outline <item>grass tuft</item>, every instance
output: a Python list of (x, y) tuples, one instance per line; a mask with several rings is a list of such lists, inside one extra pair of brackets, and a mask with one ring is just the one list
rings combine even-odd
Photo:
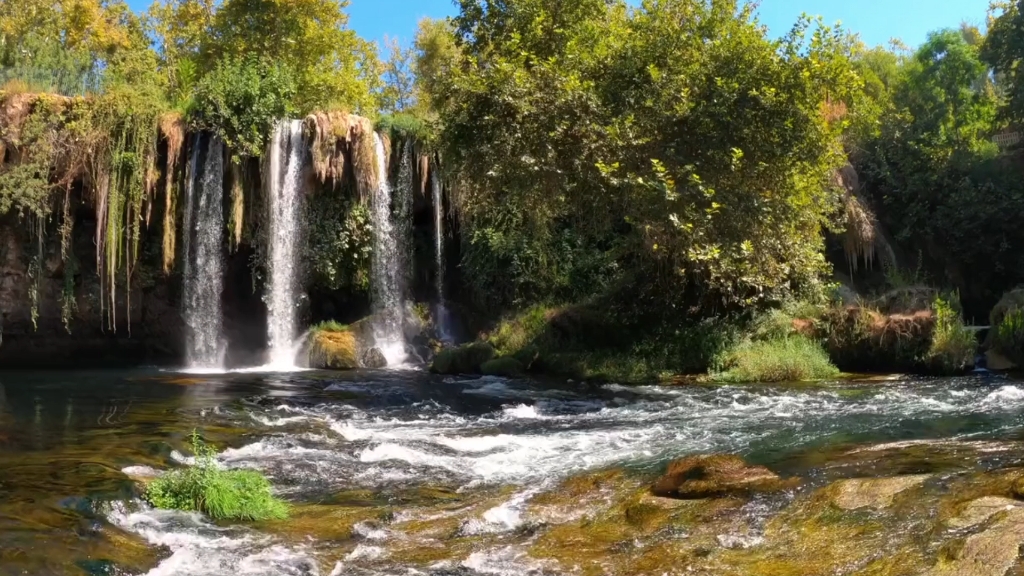
[(715, 380), (728, 383), (763, 382), (790, 382), (827, 379), (838, 375), (839, 371), (830, 361), (827, 353), (817, 342), (802, 336), (789, 336), (770, 340), (742, 342), (726, 355), (724, 362), (726, 370), (713, 376)]
[(216, 520), (245, 520), (256, 521), (287, 518), (287, 504), (272, 495), (270, 483), (262, 473), (254, 470), (224, 470), (217, 468), (214, 459), (214, 450), (203, 442), (194, 430), (190, 441), (196, 459), (194, 465), (172, 471), (149, 483), (146, 490), (146, 499), (156, 508), (203, 512)]

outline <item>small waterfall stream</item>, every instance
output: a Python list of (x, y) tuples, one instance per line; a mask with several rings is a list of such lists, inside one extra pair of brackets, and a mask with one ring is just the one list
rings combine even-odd
[(197, 134), (193, 142), (189, 177), (187, 178), (184, 221), (184, 240), (183, 317), (186, 327), (186, 362), (189, 369), (214, 370), (223, 368), (225, 347), (222, 332), (222, 317), (221, 296), (223, 284), (223, 238), (225, 231), (223, 212), (223, 144), (216, 138)]
[[(374, 140), (379, 178), (379, 185), (373, 196), (370, 216), (373, 229), (373, 251), (371, 265), (371, 293), (373, 309), (375, 345), (380, 349), (390, 366), (401, 365), (407, 358), (403, 333), (404, 297), (404, 286), (402, 270), (403, 257), (399, 248), (405, 244), (400, 239), (401, 227), (396, 225), (392, 210), (392, 193), (387, 174), (387, 160), (382, 139), (375, 133)], [(409, 178), (411, 184), (411, 172)]]
[(436, 299), (435, 320), (438, 332), (442, 340), (451, 343), (452, 339), (450, 332), (444, 287), (445, 283), (444, 231), (444, 212), (441, 180), (434, 165), (430, 173), (434, 223), (435, 273), (435, 283)]
[(297, 332), (298, 280), (298, 250), (302, 236), (300, 216), (301, 198), (301, 175), (304, 158), (302, 124), (299, 120), (280, 121), (275, 128), (271, 147), (267, 197), (269, 222), (268, 255), (268, 292), (266, 296), (268, 324), (269, 366), (279, 369), (289, 369), (295, 366), (297, 351), (295, 343)]

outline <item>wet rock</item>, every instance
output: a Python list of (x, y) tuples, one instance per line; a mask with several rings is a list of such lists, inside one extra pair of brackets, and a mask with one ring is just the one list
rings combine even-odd
[(854, 510), (860, 508), (869, 508), (882, 509), (891, 505), (895, 496), (899, 493), (923, 483), (930, 475), (924, 474), (892, 477), (888, 478), (870, 478), (842, 480), (834, 483), (827, 489), (831, 494), (831, 502), (840, 509), (847, 510)]
[(985, 530), (966, 538), (961, 545), (944, 547), (935, 566), (921, 576), (1002, 576), (1017, 563), (1021, 545), (1024, 544), (1024, 508), (1015, 508), (1005, 512)]
[(670, 463), (665, 474), (656, 481), (650, 490), (656, 496), (686, 499), (694, 499), (732, 495), (741, 495), (756, 492), (768, 492), (781, 490), (792, 485), (765, 467), (747, 464), (742, 458), (734, 455), (701, 455), (684, 458)]
[(310, 335), (310, 343), (308, 355), (310, 368), (345, 370), (354, 369), (359, 367), (356, 354), (357, 348), (357, 342), (355, 334), (349, 330), (334, 331), (330, 330), (318, 330)]
[(994, 496), (985, 496), (970, 502), (957, 517), (950, 519), (947, 523), (951, 528), (962, 529), (977, 526), (1000, 512), (1009, 511), (1019, 507), (1021, 503), (1009, 498)]
[(514, 357), (500, 357), (483, 363), (480, 368), (480, 372), (485, 375), (508, 377), (515, 377), (523, 375), (526, 370), (522, 363)]
[(388, 367), (388, 362), (380, 348), (374, 347), (365, 351), (361, 359), (361, 364), (363, 368), (378, 369)]

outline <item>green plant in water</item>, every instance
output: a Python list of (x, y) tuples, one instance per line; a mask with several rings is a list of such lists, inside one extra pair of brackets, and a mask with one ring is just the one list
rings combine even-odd
[(319, 323), (311, 327), (311, 332), (318, 332), (322, 331), (333, 332), (339, 332), (346, 331), (350, 328), (348, 326), (334, 320), (328, 320)]
[(1016, 308), (1007, 311), (998, 325), (993, 327), (995, 331), (992, 348), (1012, 361), (1017, 362), (1024, 357), (1024, 309)]
[[(927, 356), (927, 360), (932, 369), (944, 373), (954, 373), (962, 371), (972, 364), (977, 347), (976, 335), (966, 328), (957, 307), (958, 300), (955, 296), (948, 299), (937, 297), (932, 306), (935, 317), (935, 327), (931, 345)], [(1020, 328), (1024, 328), (1024, 318), (1020, 318), (1020, 310), (1016, 313), (1021, 321)]]
[(724, 362), (725, 371), (713, 375), (715, 380), (730, 383), (759, 382), (789, 382), (827, 379), (838, 375), (839, 371), (831, 362), (825, 350), (817, 342), (802, 336), (789, 336), (771, 340), (742, 342), (726, 355)]
[(288, 509), (286, 503), (273, 496), (270, 483), (262, 473), (252, 470), (223, 470), (218, 468), (215, 461), (215, 450), (201, 439), (198, 432), (194, 430), (190, 440), (196, 463), (185, 468), (172, 471), (152, 481), (146, 488), (146, 499), (157, 508), (202, 512), (217, 520), (250, 520), (255, 521), (286, 518)]

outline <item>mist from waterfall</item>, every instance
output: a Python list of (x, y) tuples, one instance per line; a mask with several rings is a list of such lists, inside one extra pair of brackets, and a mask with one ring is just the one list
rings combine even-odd
[(432, 197), (434, 224), (435, 272), (435, 284), (436, 298), (435, 321), (438, 333), (443, 342), (451, 342), (452, 338), (450, 332), (448, 314), (445, 295), (444, 216), (442, 189), (442, 183), (435, 166), (430, 169), (430, 180)]
[[(196, 134), (193, 141), (189, 174), (187, 178), (184, 217), (184, 267), (182, 313), (186, 328), (186, 365), (191, 370), (220, 370), (224, 364), (225, 343), (222, 333), (222, 309), (221, 300), (224, 264), (223, 241), (225, 230), (223, 212), (223, 143), (214, 137)], [(202, 155), (203, 143), (207, 149)]]
[[(402, 226), (396, 226), (392, 206), (392, 192), (388, 179), (386, 157), (382, 138), (375, 134), (374, 140), (379, 178), (379, 186), (373, 195), (370, 216), (373, 229), (373, 248), (371, 264), (371, 293), (373, 312), (373, 328), (376, 347), (380, 349), (390, 366), (403, 364), (407, 358), (403, 330), (403, 321), (405, 304), (404, 291), (405, 284), (402, 266), (405, 259), (400, 253)], [(411, 184), (411, 172), (409, 178)]]
[(298, 326), (297, 317), (299, 301), (298, 293), (299, 249), (302, 233), (300, 213), (302, 196), (301, 183), (305, 151), (303, 144), (302, 122), (297, 120), (280, 121), (275, 127), (270, 152), (267, 198), (267, 211), (269, 223), (268, 252), (268, 291), (265, 297), (268, 313), (267, 323), (269, 355), (269, 368), (283, 370), (293, 369), (296, 363)]

